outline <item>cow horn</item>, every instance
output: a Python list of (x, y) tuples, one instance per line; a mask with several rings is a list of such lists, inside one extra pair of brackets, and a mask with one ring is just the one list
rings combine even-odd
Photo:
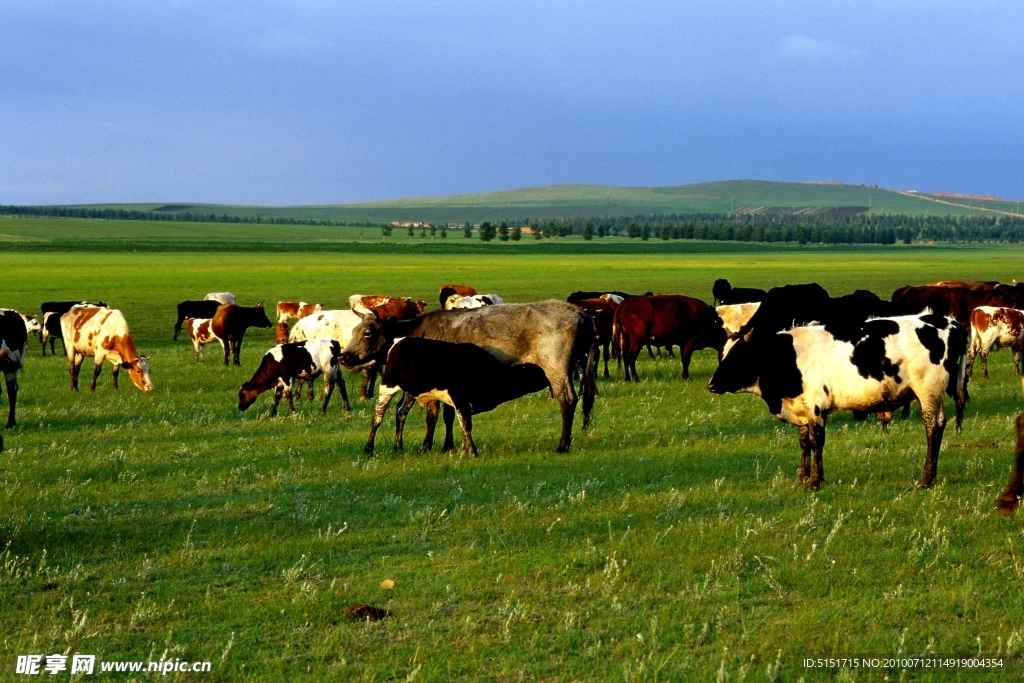
[(262, 307), (264, 302), (262, 301), (264, 300), (259, 300), (254, 306), (254, 308)]

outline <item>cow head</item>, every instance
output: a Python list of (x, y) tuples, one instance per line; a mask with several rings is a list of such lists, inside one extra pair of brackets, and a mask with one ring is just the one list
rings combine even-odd
[(254, 327), (262, 327), (267, 329), (271, 328), (272, 324), (268, 318), (263, 307), (263, 301), (261, 300), (255, 304), (252, 308), (254, 312), (251, 320), (250, 325)]
[(762, 363), (771, 362), (771, 358), (763, 358), (756, 345), (746, 339), (740, 338), (734, 341), (730, 340), (733, 344), (731, 348), (721, 361), (718, 368), (709, 382), (708, 389), (712, 394), (719, 395), (726, 393), (757, 393), (760, 376), (760, 367)]
[(254, 403), (262, 392), (251, 382), (246, 382), (239, 390), (238, 394), (239, 398), (238, 409), (243, 412)]
[(353, 330), (351, 338), (344, 351), (340, 354), (339, 359), (342, 365), (350, 369), (375, 363), (383, 362), (384, 357), (395, 337), (391, 329), (394, 325), (395, 319), (391, 318), (382, 321), (374, 311), (365, 314), (361, 314), (362, 320)]
[(126, 363), (122, 363), (121, 367), (128, 370), (131, 381), (140, 389), (146, 392), (151, 392), (154, 388), (150, 373), (149, 357), (145, 356), (139, 356), (136, 360)]
[(26, 329), (28, 334), (37, 333), (41, 331), (41, 325), (38, 317), (33, 315), (25, 317), (25, 321)]
[(702, 328), (695, 341), (694, 349), (710, 348), (718, 351), (720, 359), (723, 355), (723, 349), (728, 340), (728, 336), (725, 330), (724, 322), (714, 309), (708, 308), (702, 311)]

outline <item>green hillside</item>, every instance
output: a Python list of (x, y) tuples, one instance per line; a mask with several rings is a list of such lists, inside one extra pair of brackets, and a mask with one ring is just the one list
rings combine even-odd
[(883, 188), (855, 185), (738, 180), (665, 187), (639, 187), (629, 188), (589, 185), (558, 185), (496, 192), (389, 200), (358, 204), (299, 206), (252, 206), (182, 203), (117, 204), (87, 205), (92, 208), (119, 208), (147, 211), (157, 210), (225, 214), (232, 216), (296, 218), (373, 223), (396, 221), (461, 222), (465, 221), (537, 219), (648, 214), (693, 213), (724, 213), (743, 209), (869, 207), (872, 213), (951, 215), (984, 213), (981, 208), (998, 211), (1020, 212), (1019, 203), (999, 200), (983, 201), (923, 194), (907, 194)]

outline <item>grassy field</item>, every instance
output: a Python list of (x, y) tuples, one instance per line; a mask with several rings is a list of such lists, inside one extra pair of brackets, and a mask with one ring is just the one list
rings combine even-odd
[(819, 207), (858, 206), (869, 207), (875, 213), (944, 215), (979, 214), (978, 207), (1015, 212), (1020, 210), (1018, 202), (969, 200), (945, 196), (943, 205), (929, 200), (927, 196), (902, 194), (882, 188), (854, 185), (735, 180), (664, 187), (619, 187), (588, 185), (559, 185), (470, 194), (383, 200), (359, 204), (304, 206), (240, 206), (190, 203), (108, 204), (91, 206), (149, 211), (171, 206), (174, 210), (242, 216), (293, 217), (357, 222), (416, 221), (465, 221), (539, 219), (667, 213), (721, 213), (752, 207)]
[[(348, 415), (335, 400), (325, 417), (303, 400), (296, 415), (270, 419), (267, 395), (243, 415), (236, 410), (237, 392), (273, 341), (269, 329), (250, 332), (238, 368), (194, 362), (189, 342), (170, 342), (176, 301), (228, 288), (244, 303), (296, 298), (341, 308), (349, 294), (387, 292), (434, 301), (441, 281), (466, 282), (515, 302), (560, 297), (577, 288), (686, 293), (708, 300), (716, 276), (750, 287), (816, 281), (838, 295), (862, 286), (886, 294), (899, 286), (944, 278), (1021, 279), (1022, 248), (765, 249), (671, 254), (533, 254), (5, 253), (2, 306), (33, 312), (44, 299), (105, 299), (125, 313), (140, 350), (151, 355), (156, 391), (145, 396), (126, 381), (115, 393), (106, 367), (96, 393), (70, 394), (65, 359), (40, 356), (34, 343), (20, 380), (19, 424), (0, 459), (0, 680), (11, 680), (17, 654), (91, 653), (103, 660), (187, 659), (213, 661), (211, 674), (177, 675), (176, 680), (695, 680), (999, 680), (1008, 672), (945, 674), (922, 671), (807, 671), (802, 657), (911, 654), (1002, 655), (1018, 677), (1024, 638), (1024, 540), (1019, 519), (999, 517), (993, 504), (1009, 475), (1020, 389), (1005, 350), (992, 356), (992, 380), (973, 382), (963, 434), (948, 429), (934, 489), (914, 489), (924, 458), (924, 433), (917, 410), (883, 434), (876, 422), (833, 416), (825, 456), (827, 485), (815, 493), (796, 485), (797, 437), (753, 396), (712, 397), (704, 388), (716, 364), (713, 352), (697, 354), (690, 383), (681, 381), (677, 359), (639, 360), (640, 385), (602, 380), (592, 431), (576, 434), (571, 453), (557, 456), (558, 412), (542, 393), (504, 406), (474, 421), (480, 458), (390, 450), (390, 414), (371, 459), (360, 454), (370, 424), (368, 404), (356, 401)], [(390, 609), (391, 617), (375, 624), (349, 621), (343, 611), (354, 602)], [(406, 444), (422, 436), (422, 410), (410, 415)]]

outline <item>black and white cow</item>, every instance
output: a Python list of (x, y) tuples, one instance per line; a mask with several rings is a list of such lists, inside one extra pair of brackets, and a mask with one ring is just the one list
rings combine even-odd
[[(23, 319), (18, 312), (8, 309), (0, 309), (0, 370), (3, 374), (8, 395), (9, 413), (5, 429), (12, 429), (16, 423), (16, 409), (18, 389), (17, 372), (22, 369), (24, 357), (27, 350), (27, 330)], [(3, 438), (0, 434), (0, 451), (3, 451)]]
[(43, 320), (41, 325), (40, 338), (42, 346), (42, 354), (45, 358), (47, 342), (49, 342), (51, 354), (55, 355), (55, 340), (60, 339), (64, 344), (63, 335), (60, 323), (61, 314), (54, 312), (47, 312), (43, 314)]
[(324, 401), (320, 412), (325, 414), (331, 396), (336, 386), (340, 389), (346, 413), (350, 408), (346, 388), (340, 370), (339, 357), (341, 353), (341, 344), (335, 339), (317, 339), (293, 343), (280, 344), (270, 349), (263, 357), (260, 365), (251, 379), (239, 389), (239, 410), (244, 411), (264, 392), (272, 389), (276, 392), (271, 414), (275, 416), (282, 395), (287, 396), (290, 412), (294, 413), (293, 397), (297, 381), (313, 382), (318, 376), (324, 375)]
[[(825, 426), (829, 414), (837, 410), (873, 412), (892, 410), (919, 399), (927, 435), (927, 456), (919, 485), (926, 487), (933, 482), (946, 419), (943, 406), (943, 393), (951, 395), (956, 403), (956, 425), (959, 432), (967, 396), (966, 366), (967, 332), (954, 319), (927, 313), (915, 315), (873, 319), (857, 324), (796, 327), (748, 341), (740, 340), (723, 360), (708, 385), (711, 393), (755, 393), (765, 401), (772, 415), (799, 428), (802, 455), (799, 477), (810, 487), (818, 487), (823, 480), (822, 452), (825, 440)], [(809, 468), (811, 450), (814, 454), (814, 471)]]
[(436, 401), (443, 401), (446, 427), (445, 451), (453, 448), (452, 429), (453, 417), (458, 418), (463, 434), (463, 451), (479, 456), (472, 435), (472, 415), (489, 411), (501, 404), (549, 387), (548, 379), (540, 367), (531, 363), (509, 365), (500, 361), (490, 353), (473, 344), (455, 343), (422, 338), (404, 338), (395, 343), (388, 352), (378, 398), (374, 411), (370, 434), (365, 449), (366, 453), (373, 453), (375, 436), (388, 406), (395, 394), (405, 391), (405, 398), (397, 408), (395, 450), (401, 449), (404, 423), (411, 406), (417, 401), (423, 405)]

